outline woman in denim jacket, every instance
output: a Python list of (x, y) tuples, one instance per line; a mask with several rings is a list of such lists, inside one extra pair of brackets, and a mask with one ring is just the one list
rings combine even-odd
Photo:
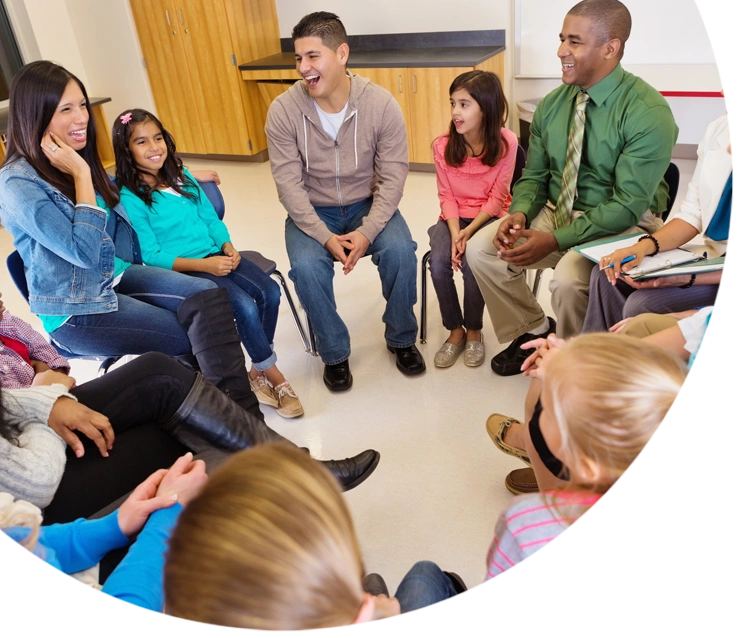
[(62, 67), (44, 60), (26, 65), (15, 75), (10, 92), (7, 157), (0, 171), (0, 215), (24, 263), (31, 310), (38, 315), (54, 344), (78, 355), (123, 355), (159, 351), (174, 356), (195, 354), (203, 375), (247, 410), (262, 419), (256, 397), (251, 390), (228, 296), (213, 282), (154, 267), (142, 266), (138, 239), (119, 200), (118, 192), (105, 171), (97, 154), (95, 121), (89, 116), (87, 94), (80, 80)]

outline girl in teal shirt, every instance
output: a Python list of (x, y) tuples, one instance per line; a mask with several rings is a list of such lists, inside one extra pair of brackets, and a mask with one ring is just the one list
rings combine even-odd
[(174, 140), (153, 114), (141, 109), (131, 109), (116, 118), (113, 128), (113, 143), (116, 161), (116, 174), (122, 202), (138, 235), (144, 263), (211, 280), (228, 292), (240, 337), (253, 363), (249, 374), (252, 387), (261, 403), (275, 407), (281, 416), (290, 418), (302, 415), (303, 409), (297, 396), (276, 365), (277, 358), (272, 347), (278, 313), (280, 294), (278, 285), (258, 267), (242, 257), (232, 244), (228, 230), (191, 174), (183, 166), (182, 160), (177, 156)]

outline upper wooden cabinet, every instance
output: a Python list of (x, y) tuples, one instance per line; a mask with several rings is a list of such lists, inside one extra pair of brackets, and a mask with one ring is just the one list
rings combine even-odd
[(251, 155), (266, 149), (264, 126), (266, 108), (256, 88), (247, 86), (241, 79), (237, 64), (279, 52), (279, 33), (274, 0), (130, 0), (133, 15), (159, 117), (174, 137), (179, 151), (197, 154)]

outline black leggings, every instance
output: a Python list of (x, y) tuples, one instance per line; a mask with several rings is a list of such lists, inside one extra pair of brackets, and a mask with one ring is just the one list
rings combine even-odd
[(86, 448), (83, 458), (76, 458), (71, 448), (67, 447), (67, 463), (61, 482), (52, 502), (44, 511), (44, 524), (68, 522), (81, 517), (88, 517), (132, 490), (157, 469), (169, 467), (178, 457), (190, 450), (159, 428), (172, 417), (183, 402), (195, 381), (195, 373), (167, 355), (159, 353), (148, 353), (102, 376), (72, 389), (71, 393), (84, 405), (108, 417), (115, 433), (115, 440), (108, 458), (102, 457), (96, 445), (82, 434), (78, 435)]

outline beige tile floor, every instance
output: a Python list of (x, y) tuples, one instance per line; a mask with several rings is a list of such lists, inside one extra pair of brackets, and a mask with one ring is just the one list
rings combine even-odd
[[(307, 413), (300, 419), (286, 420), (265, 407), (267, 423), (297, 444), (309, 446), (314, 456), (321, 458), (343, 458), (372, 446), (383, 456), (372, 478), (347, 495), (368, 569), (384, 575), (392, 591), (413, 562), (427, 558), (459, 573), (470, 586), (481, 583), (485, 575), (485, 559), (497, 517), (512, 497), (502, 482), (509, 471), (523, 465), (495, 449), (485, 430), (485, 420), (492, 411), (521, 417), (528, 380), (521, 376), (504, 378), (493, 375), (488, 364), (469, 370), (460, 358), (454, 367), (442, 370), (433, 367), (433, 355), (446, 337), (430, 280), (428, 344), (419, 346), (429, 368), (421, 377), (406, 378), (396, 370), (393, 357), (385, 348), (381, 319), (383, 304), (377, 270), (367, 258), (347, 277), (338, 268), (335, 283), (338, 308), (352, 335), (354, 388), (346, 394), (332, 395), (322, 383), (322, 361), (305, 354), (286, 304), (282, 303), (275, 341), (280, 367), (300, 397)], [(226, 221), (238, 250), (255, 249), (275, 260), (286, 277), (289, 269), (283, 236), (285, 213), (279, 202), (267, 163), (258, 164), (189, 160), (185, 163), (192, 168), (215, 168), (220, 174), (226, 205)], [(417, 250), (419, 261), (428, 248), (426, 230), (436, 219), (438, 204), (434, 174), (411, 172), (400, 207), (419, 246)], [(40, 330), (40, 323), (12, 284), (5, 269), (0, 269), (0, 288), (7, 308)], [(72, 364), (72, 373), (80, 382), (95, 376), (96, 364), (78, 360)], [(488, 359), (500, 350), (486, 314), (484, 328)], [(682, 176), (679, 203), (696, 162), (678, 160)], [(13, 250), (11, 237), (4, 229), (0, 233), (0, 254), (4, 257)], [(546, 272), (540, 294), (541, 304), (550, 312)]]

